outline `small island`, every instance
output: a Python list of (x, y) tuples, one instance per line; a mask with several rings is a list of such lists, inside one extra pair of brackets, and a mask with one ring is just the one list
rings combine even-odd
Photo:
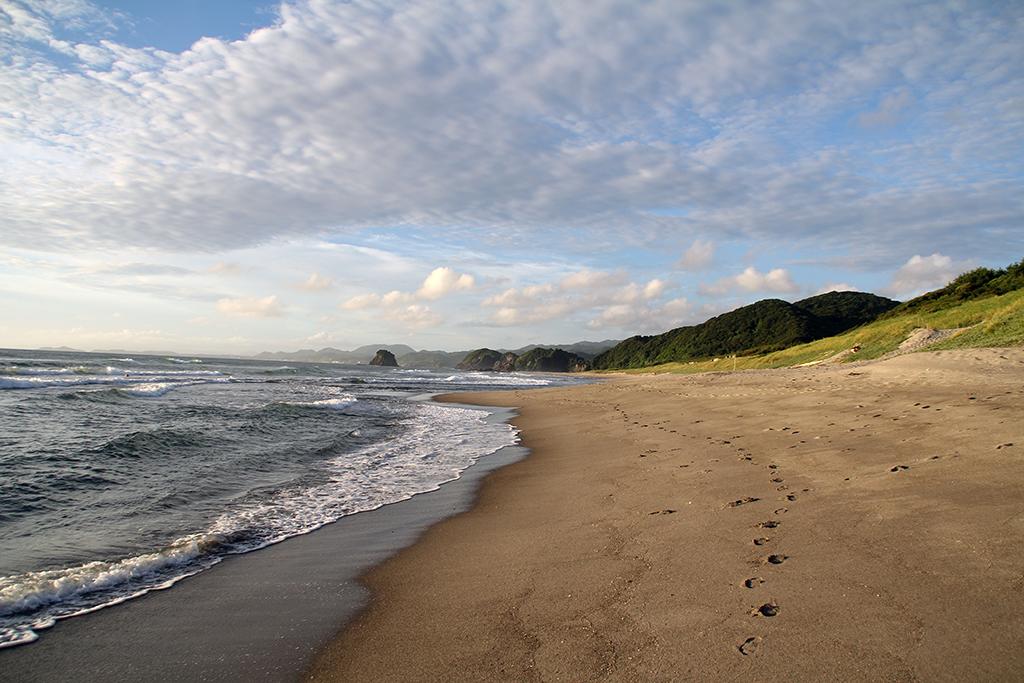
[(369, 363), (370, 365), (386, 367), (399, 367), (399, 365), (394, 354), (386, 349), (379, 349)]

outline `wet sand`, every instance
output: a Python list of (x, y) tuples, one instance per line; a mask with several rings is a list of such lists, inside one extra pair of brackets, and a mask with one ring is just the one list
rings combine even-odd
[(1024, 670), (1024, 348), (914, 354), (872, 364), (690, 376), (640, 376), (580, 387), (457, 396), (464, 402), (518, 406), (528, 458), (489, 475), (473, 509), (431, 528), (421, 540), (363, 577), (374, 596), (370, 606), (321, 653), (307, 676), (313, 680), (375, 681), (394, 680), (1022, 680)]

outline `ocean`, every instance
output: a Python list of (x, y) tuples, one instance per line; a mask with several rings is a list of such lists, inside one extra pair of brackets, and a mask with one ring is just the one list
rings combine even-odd
[(488, 409), (433, 403), (428, 396), (438, 392), (542, 386), (580, 382), (577, 377), (514, 373), (474, 373), (233, 359), (0, 350), (0, 647), (30, 643), (57, 620), (115, 605), (208, 569), (230, 555), (246, 553), (316, 529), (345, 516), (401, 501), (455, 479), (476, 461), (518, 441), (517, 432), (506, 423), (487, 420)]

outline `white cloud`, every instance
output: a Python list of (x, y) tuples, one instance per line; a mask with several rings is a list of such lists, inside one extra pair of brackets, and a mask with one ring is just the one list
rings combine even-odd
[(860, 291), (860, 289), (855, 286), (845, 283), (828, 283), (817, 291), (816, 294), (822, 294), (831, 292)]
[(392, 309), (387, 310), (385, 314), (388, 318), (398, 321), (411, 328), (417, 329), (437, 326), (443, 321), (442, 317), (426, 305), (417, 304), (413, 304), (402, 308)]
[(380, 302), (385, 306), (391, 307), (406, 304), (414, 300), (414, 295), (409, 293), (396, 290), (388, 292), (380, 297)]
[(712, 241), (698, 239), (693, 242), (683, 255), (678, 264), (681, 269), (693, 271), (703, 269), (711, 265), (714, 257), (715, 245)]
[(259, 298), (248, 298), (244, 297), (234, 298), (223, 298), (217, 301), (217, 310), (224, 314), (244, 317), (261, 318), (278, 317), (284, 315), (284, 309), (275, 295)]
[(643, 287), (643, 298), (648, 300), (657, 298), (661, 296), (667, 288), (667, 284), (663, 281), (659, 279), (652, 279)]
[(624, 325), (631, 321), (644, 326), (662, 324), (668, 318), (675, 319), (680, 299), (667, 308), (657, 302), (669, 288), (669, 283), (655, 277), (645, 283), (628, 282), (626, 273), (585, 269), (563, 276), (554, 283), (549, 282), (507, 289), (482, 301), (483, 306), (497, 308), (490, 316), (490, 324), (501, 326), (520, 326), (539, 323), (577, 314), (598, 313), (587, 325), (593, 329)]
[(325, 291), (333, 288), (335, 283), (332, 278), (321, 275), (314, 271), (304, 282), (299, 285), (299, 288), (308, 291)]
[(794, 283), (787, 269), (775, 268), (763, 273), (751, 265), (737, 275), (721, 279), (711, 285), (702, 285), (699, 289), (702, 294), (713, 295), (720, 295), (732, 291), (790, 293), (798, 291), (799, 287)]
[(613, 272), (589, 270), (583, 270), (569, 274), (564, 277), (560, 284), (561, 288), (566, 290), (579, 289), (594, 289), (612, 286), (620, 284), (626, 280), (626, 275), (622, 272)]
[(500, 293), (484, 299), (482, 303), (485, 306), (512, 307), (519, 307), (533, 304), (543, 297), (550, 295), (557, 291), (554, 285), (549, 284), (524, 286), (520, 289), (512, 288), (507, 289)]
[(896, 271), (886, 291), (894, 296), (909, 298), (930, 290), (944, 286), (960, 272), (967, 269), (965, 264), (956, 264), (951, 257), (938, 253), (934, 253), (928, 256), (914, 255), (902, 266)]
[(381, 300), (381, 296), (373, 293), (368, 293), (351, 297), (342, 303), (341, 307), (346, 310), (360, 310), (374, 307), (380, 304)]
[(614, 304), (605, 308), (594, 318), (587, 322), (588, 328), (598, 330), (613, 328), (626, 331), (630, 334), (645, 333), (660, 333), (679, 326), (685, 322), (693, 322), (692, 318), (698, 311), (684, 296), (659, 304)]
[[(1021, 221), (1019, 171), (1021, 73), (1005, 65), (1020, 63), (1024, 41), (1018, 8), (981, 3), (942, 9), (925, 4), (782, 5), (775, 3), (556, 3), (522, 0), (495, 12), (475, 1), (456, 1), (442, 5), (303, 2), (281, 5), (279, 21), (235, 42), (204, 38), (180, 55), (85, 38), (74, 44), (56, 39), (76, 15), (40, 10), (44, 5), (12, 3), (3, 47), (19, 57), (0, 66), (4, 111), (5, 170), (19, 191), (0, 193), (0, 241), (59, 249), (128, 244), (182, 250), (216, 250), (326, 230), (356, 230), (379, 225), (427, 225), (434, 234), (507, 243), (550, 235), (552, 225), (580, 233), (558, 243), (579, 249), (622, 243), (658, 244), (683, 233), (831, 241), (839, 245), (872, 243), (891, 253), (894, 244), (992, 244)], [(912, 141), (821, 143), (805, 132), (824, 121), (852, 119), (879, 100), (875, 120), (904, 112), (909, 94), (923, 92), (913, 104), (921, 123)], [(650, 206), (687, 206), (686, 216), (652, 216)], [(898, 182), (888, 183), (875, 172), (882, 164)]]
[(494, 324), (500, 326), (519, 326), (543, 322), (564, 316), (573, 310), (571, 302), (564, 300), (553, 300), (522, 307), (502, 307), (495, 312), (492, 318)]
[(467, 274), (459, 274), (449, 267), (438, 267), (431, 272), (423, 282), (416, 294), (420, 299), (435, 300), (452, 292), (471, 290), (475, 284), (474, 276)]

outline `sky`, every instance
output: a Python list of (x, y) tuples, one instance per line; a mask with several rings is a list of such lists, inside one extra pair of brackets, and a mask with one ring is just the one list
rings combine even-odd
[(0, 346), (150, 349), (232, 354), (383, 343), (447, 350), (610, 339), (664, 331), (764, 298), (799, 299), (829, 290), (861, 290), (905, 300), (975, 266), (1001, 267), (1024, 257), (1024, 2), (771, 2), (587, 1), (267, 2), (0, 0)]

